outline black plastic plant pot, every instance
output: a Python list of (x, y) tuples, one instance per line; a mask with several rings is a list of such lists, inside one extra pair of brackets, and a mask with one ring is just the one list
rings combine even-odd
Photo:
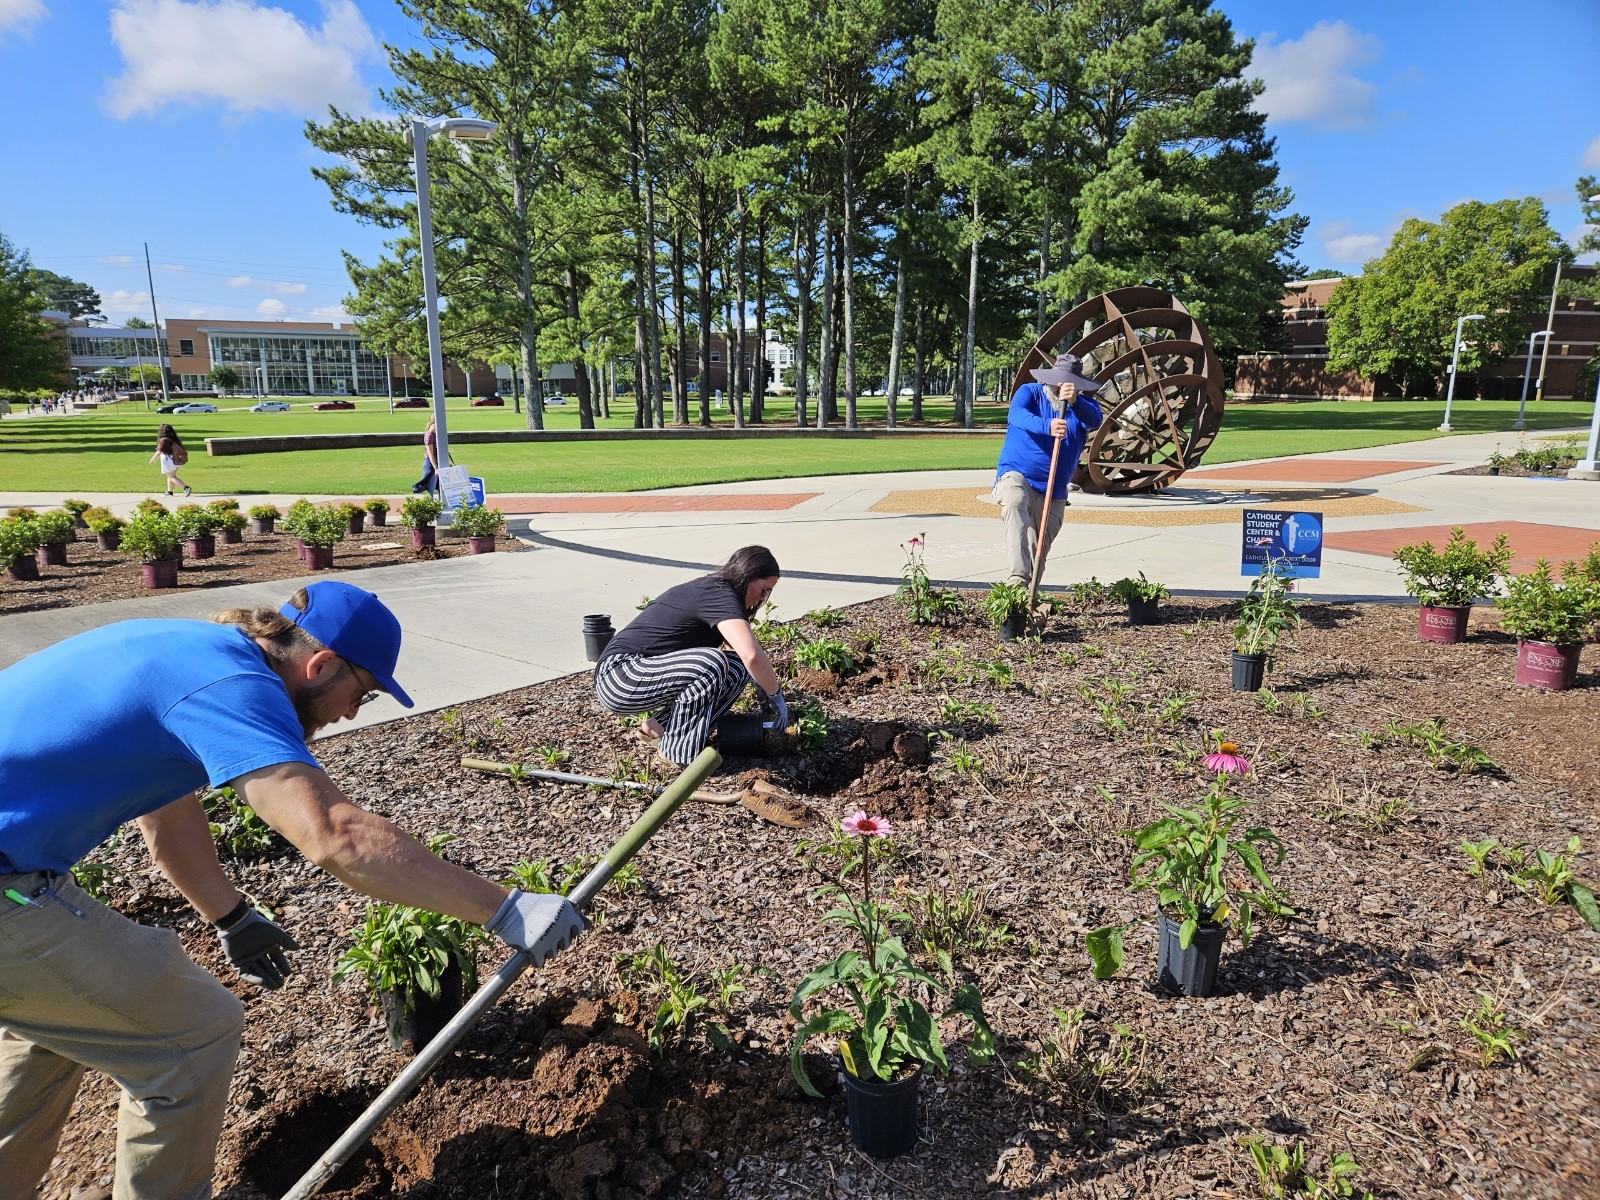
[(1003, 642), (1013, 642), (1023, 636), (1026, 630), (1027, 622), (1027, 612), (1017, 612), (1008, 617), (996, 626), (998, 641)]
[(864, 1153), (881, 1158), (893, 1157), (907, 1153), (913, 1149), (917, 1141), (919, 1088), (923, 1070), (919, 1067), (911, 1073), (891, 1083), (884, 1083), (875, 1079), (861, 1079), (844, 1070), (849, 1128), (853, 1145)]
[(720, 719), (717, 726), (717, 748), (722, 755), (764, 756), (768, 753), (767, 735), (761, 714), (727, 714)]
[(1159, 600), (1131, 597), (1127, 600), (1129, 620), (1131, 625), (1146, 625), (1158, 623), (1159, 618)]
[(1266, 664), (1266, 653), (1245, 654), (1235, 651), (1232, 655), (1231, 680), (1233, 690), (1254, 692), (1259, 691), (1263, 684)]
[(598, 661), (615, 632), (609, 614), (591, 614), (583, 617), (582, 630), (585, 642), (585, 650), (588, 661), (594, 662)]
[(440, 975), (440, 993), (437, 998), (417, 993), (410, 1012), (406, 1013), (406, 992), (386, 990), (379, 992), (390, 1048), (410, 1056), (415, 1056), (440, 1032), (463, 1006), (463, 976), (459, 966), (453, 963)]
[(1213, 992), (1227, 925), (1200, 926), (1196, 930), (1187, 949), (1180, 945), (1180, 921), (1171, 919), (1164, 912), (1158, 912), (1159, 946), (1157, 972), (1157, 987), (1170, 993), (1193, 997), (1209, 996)]

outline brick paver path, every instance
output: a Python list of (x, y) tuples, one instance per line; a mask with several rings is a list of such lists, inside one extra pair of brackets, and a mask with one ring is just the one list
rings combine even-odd
[(1257, 464), (1198, 469), (1185, 474), (1184, 479), (1191, 482), (1227, 479), (1317, 483), (1340, 483), (1448, 464), (1430, 461), (1366, 460), (1319, 457), (1300, 457), (1284, 460)]
[(489, 503), (509, 514), (563, 513), (567, 514), (606, 513), (781, 511), (791, 509), (821, 494), (817, 493), (750, 494), (653, 495), (533, 496), (491, 495)]
[[(1482, 547), (1487, 547), (1501, 531), (1505, 532), (1514, 555), (1513, 566), (1518, 571), (1527, 570), (1540, 556), (1557, 562), (1584, 557), (1591, 545), (1600, 541), (1600, 530), (1517, 521), (1466, 524), (1465, 533)], [(1390, 557), (1396, 548), (1428, 540), (1440, 549), (1451, 534), (1451, 526), (1431, 525), (1325, 533), (1324, 546), (1335, 549)]]

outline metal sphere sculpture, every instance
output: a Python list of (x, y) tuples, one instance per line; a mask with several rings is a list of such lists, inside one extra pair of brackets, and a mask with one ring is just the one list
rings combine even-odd
[(1023, 360), (1012, 391), (1031, 381), (1031, 370), (1049, 365), (1058, 352), (1071, 352), (1081, 357), (1084, 373), (1101, 384), (1097, 397), (1105, 419), (1091, 435), (1072, 480), (1086, 491), (1119, 494), (1150, 493), (1171, 485), (1187, 470), (1198, 465), (1220, 429), (1224, 413), (1223, 370), (1204, 326), (1170, 293), (1151, 287), (1128, 287), (1097, 296), (1071, 310), (1048, 328)]

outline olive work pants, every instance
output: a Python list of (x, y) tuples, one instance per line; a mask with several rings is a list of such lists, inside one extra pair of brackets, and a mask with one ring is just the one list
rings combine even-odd
[[(993, 488), (993, 496), (1000, 506), (1009, 560), (1008, 582), (1028, 584), (1032, 578), (1041, 515), (1045, 506), (1043, 493), (1029, 485), (1019, 472), (1009, 471), (999, 477)], [(1043, 556), (1046, 560), (1062, 522), (1067, 500), (1064, 496), (1049, 503)], [(1044, 564), (1041, 560), (1039, 570), (1042, 581)]]
[[(88, 896), (67, 876), (38, 873), (0, 876), (0, 1200), (31, 1200), (53, 1157), (84, 1070), (95, 1069), (115, 1080), (121, 1088), (113, 1200), (206, 1200), (211, 1196), (213, 1165), (243, 1025), (242, 1002), (185, 954), (174, 931), (139, 925)], [(5, 890), (32, 899), (19, 904)]]

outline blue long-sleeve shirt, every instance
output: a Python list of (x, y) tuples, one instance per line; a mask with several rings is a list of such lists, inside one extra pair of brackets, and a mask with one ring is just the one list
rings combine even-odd
[[(1042, 493), (1048, 481), (1053, 439), (1050, 435), (1050, 425), (1055, 415), (1043, 385), (1031, 381), (1018, 389), (1012, 399), (1008, 414), (1007, 428), (996, 469), (996, 479), (1010, 470), (1020, 473), (1031, 487)], [(1061, 447), (1051, 500), (1066, 495), (1070, 480), (1089, 433), (1100, 426), (1103, 420), (1101, 409), (1091, 396), (1079, 393), (1065, 413), (1066, 431)]]

